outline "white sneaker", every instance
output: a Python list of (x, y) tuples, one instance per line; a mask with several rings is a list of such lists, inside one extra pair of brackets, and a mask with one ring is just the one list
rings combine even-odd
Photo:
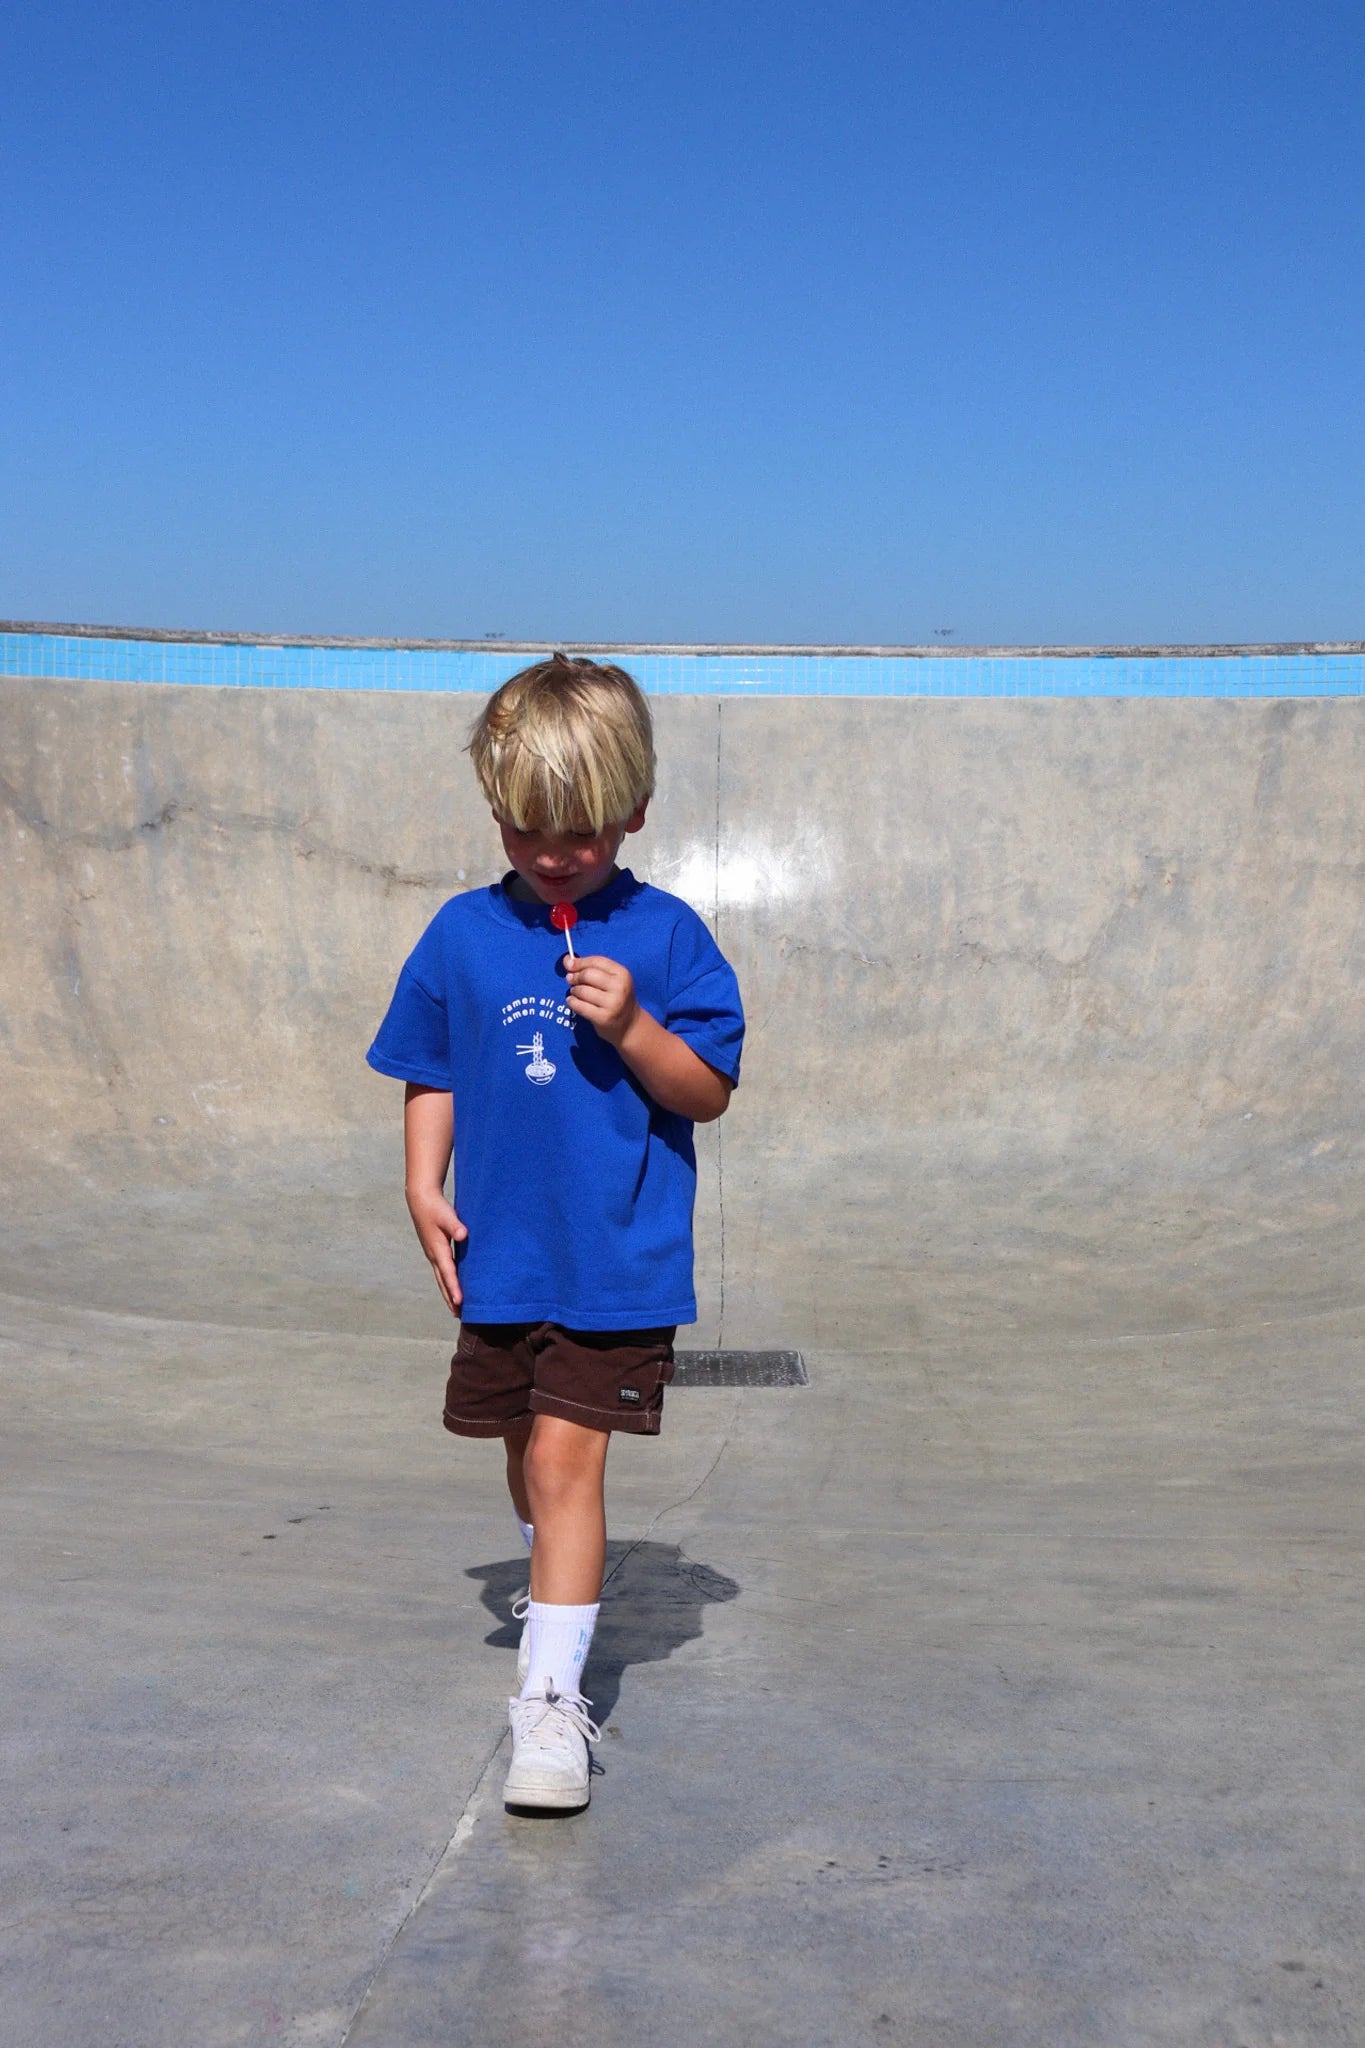
[(598, 1742), (601, 1733), (586, 1713), (590, 1703), (580, 1695), (560, 1695), (553, 1690), (553, 1680), (547, 1677), (542, 1692), (508, 1701), (514, 1749), (504, 1788), (504, 1802), (508, 1807), (555, 1811), (577, 1811), (588, 1805), (590, 1780), (588, 1744)]
[(513, 1620), (521, 1620), (523, 1624), (519, 1644), (516, 1672), (518, 1691), (524, 1686), (529, 1670), (530, 1648), (530, 1628), (529, 1617), (530, 1593), (528, 1589), (516, 1597), (512, 1603), (511, 1614)]

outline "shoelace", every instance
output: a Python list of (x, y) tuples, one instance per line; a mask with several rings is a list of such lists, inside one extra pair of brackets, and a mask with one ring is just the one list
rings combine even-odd
[(513, 1620), (524, 1621), (528, 1614), (531, 1601), (529, 1589), (513, 1600), (510, 1611)]
[[(553, 1691), (552, 1681), (547, 1680), (543, 1698), (532, 1697), (523, 1701), (523, 1705), (543, 1704), (545, 1711), (555, 1710), (571, 1723), (590, 1744), (601, 1740), (601, 1730), (590, 1718), (587, 1711), (592, 1702), (580, 1694), (560, 1694)], [(539, 1726), (544, 1717), (543, 1713), (533, 1725)]]

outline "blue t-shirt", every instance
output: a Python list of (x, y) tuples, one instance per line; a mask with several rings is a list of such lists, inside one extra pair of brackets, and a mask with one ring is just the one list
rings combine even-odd
[[(470, 1233), (459, 1254), (464, 1316), (469, 1322), (554, 1322), (583, 1331), (653, 1328), (695, 1320), (691, 1228), (696, 1176), (692, 1121), (655, 1104), (614, 1048), (566, 1006), (565, 937), (551, 926), (548, 907), (511, 896), (505, 882), (454, 897), (437, 913), (406, 963), (367, 1061), (380, 1073), (453, 1093), (456, 1206)], [(603, 954), (630, 969), (641, 1006), (729, 1080), (737, 1082), (744, 1025), (737, 981), (704, 923), (689, 905), (621, 870), (603, 888), (577, 903), (576, 953)]]

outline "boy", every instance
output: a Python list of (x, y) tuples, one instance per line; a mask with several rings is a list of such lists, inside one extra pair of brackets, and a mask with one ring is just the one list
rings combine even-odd
[[(531, 1555), (529, 1603), (519, 1662), (520, 1696), (509, 1701), (513, 1746), (504, 1799), (510, 1807), (576, 1812), (589, 1802), (588, 1742), (598, 1739), (579, 1686), (597, 1615), (605, 1553), (604, 1469), (611, 1431), (657, 1435), (676, 1325), (694, 1320), (691, 1229), (695, 1176), (692, 1124), (721, 1116), (737, 1081), (744, 1023), (735, 976), (700, 918), (688, 906), (615, 865), (623, 837), (641, 830), (656, 778), (651, 721), (642, 692), (622, 669), (560, 654), (519, 671), (490, 698), (468, 746), (511, 867), (501, 883), (448, 900), (411, 954), (368, 1058), (378, 1071), (405, 1081), (406, 1202), (444, 1301), (463, 1322), (446, 1392), (444, 1425), (458, 1435), (503, 1438), (510, 1496)], [(444, 1195), (453, 1150), (455, 1207)]]

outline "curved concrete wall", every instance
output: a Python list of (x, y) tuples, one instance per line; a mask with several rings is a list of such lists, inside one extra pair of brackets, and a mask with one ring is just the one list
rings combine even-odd
[[(912, 1335), (984, 1324), (1162, 1328), (1209, 1316), (1330, 1305), (1354, 1288), (1365, 967), (1365, 702), (662, 700), (656, 702), (662, 790), (631, 863), (698, 904), (738, 967), (751, 1019), (743, 1086), (707, 1148), (700, 1216), (705, 1336), (894, 1349)], [(7, 813), (2, 1019), (5, 1165), (11, 1191), (4, 1284), (116, 1307), (195, 1296), (224, 1315), (383, 1325), (422, 1276), (397, 1270), (397, 1094), (361, 1058), (404, 953), (443, 897), (500, 871), (499, 848), (461, 750), (478, 698), (9, 680), (0, 687), (0, 787)]]

